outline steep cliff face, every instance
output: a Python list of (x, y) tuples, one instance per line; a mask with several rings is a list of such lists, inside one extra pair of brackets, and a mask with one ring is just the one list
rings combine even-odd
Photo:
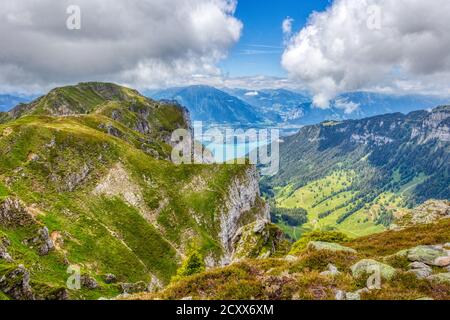
[(431, 112), (420, 124), (420, 122), (412, 128), (411, 139), (417, 139), (420, 144), (425, 144), (430, 141), (437, 140), (443, 142), (450, 142), (450, 107), (440, 107)]
[(234, 241), (233, 241), (241, 227), (256, 221), (270, 221), (270, 211), (268, 205), (263, 202), (260, 196), (259, 181), (259, 176), (256, 168), (252, 166), (245, 171), (243, 175), (234, 178), (228, 190), (228, 194), (226, 200), (223, 211), (220, 216), (220, 231), (219, 235), (224, 252), (221, 263), (223, 265), (231, 263), (233, 259), (233, 255), (236, 249)]

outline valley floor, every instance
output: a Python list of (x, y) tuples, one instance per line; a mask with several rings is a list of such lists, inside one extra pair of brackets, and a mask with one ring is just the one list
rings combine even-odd
[(289, 226), (285, 223), (279, 223), (280, 228), (293, 239), (299, 239), (305, 233), (316, 230), (336, 230), (344, 233), (352, 238), (365, 236), (386, 231), (388, 226), (378, 220), (382, 212), (389, 212), (396, 216), (400, 216), (408, 212), (404, 205), (405, 195), (425, 178), (421, 176), (403, 186), (397, 193), (385, 192), (376, 197), (372, 202), (366, 203), (348, 218), (341, 222), (339, 220), (341, 216), (353, 210), (363, 200), (355, 201), (355, 196), (359, 193), (351, 187), (356, 177), (355, 171), (336, 171), (322, 179), (314, 181), (296, 190), (290, 185), (286, 187), (276, 189), (276, 206), (283, 208), (304, 208), (308, 213), (308, 222), (298, 227)]

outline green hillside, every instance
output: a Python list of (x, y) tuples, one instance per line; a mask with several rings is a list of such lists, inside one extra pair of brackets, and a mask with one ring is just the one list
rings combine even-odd
[(450, 118), (450, 107), (439, 107), (430, 112), (415, 112), (408, 115), (396, 114), (380, 116), (366, 119), (340, 122), (329, 122), (303, 128), (297, 135), (286, 138), (280, 149), (281, 167), (279, 173), (274, 177), (262, 180), (263, 189), (268, 198), (272, 198), (273, 206), (280, 208), (302, 208), (308, 212), (308, 222), (297, 226), (280, 225), (292, 238), (297, 239), (302, 233), (312, 230), (340, 230), (353, 238), (379, 232), (388, 228), (395, 217), (403, 214), (407, 208), (411, 208), (430, 199), (450, 199), (450, 135), (448, 131)]
[[(226, 214), (229, 188), (236, 183), (245, 185), (249, 166), (213, 165), (174, 166), (168, 159), (172, 147), (168, 144), (171, 132), (176, 128), (189, 128), (185, 110), (177, 106), (157, 103), (141, 96), (135, 91), (114, 85), (93, 83), (58, 89), (28, 105), (21, 105), (9, 114), (9, 120), (0, 126), (0, 239), (4, 238), (11, 261), (0, 259), (0, 275), (7, 275), (22, 264), (31, 275), (30, 285), (36, 298), (52, 299), (58, 296), (55, 292), (75, 298), (89, 299), (115, 296), (123, 292), (120, 283), (157, 283), (162, 286), (168, 283), (190, 250), (197, 248), (204, 257), (218, 264), (225, 251), (219, 237), (221, 217)], [(83, 286), (81, 290), (66, 291), (67, 270), (70, 265), (80, 265), (83, 274), (97, 282), (98, 287), (94, 289)], [(252, 222), (262, 213), (262, 205), (255, 202), (247, 221)], [(118, 279), (113, 283), (105, 283), (106, 274), (113, 274)], [(48, 242), (55, 247), (47, 248)], [(48, 228), (47, 236), (42, 230)]]

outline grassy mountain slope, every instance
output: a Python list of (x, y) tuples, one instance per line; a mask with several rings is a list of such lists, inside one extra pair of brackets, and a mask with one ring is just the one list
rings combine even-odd
[[(359, 120), (339, 122), (328, 122), (303, 128), (298, 134), (285, 139), (280, 151), (281, 167), (278, 175), (263, 182), (269, 186), (265, 190), (275, 196), (277, 206), (289, 208), (302, 208), (308, 211), (309, 222), (297, 231), (297, 236), (306, 230), (336, 228), (354, 237), (381, 231), (388, 227), (393, 216), (401, 214), (404, 209), (424, 202), (429, 199), (450, 199), (449, 179), (450, 169), (450, 107), (439, 107), (430, 112), (414, 112), (408, 115), (392, 114)], [(292, 235), (296, 230), (288, 230)]]
[[(95, 279), (100, 286), (94, 290), (84, 288), (68, 292), (70, 298), (93, 298), (113, 296), (122, 292), (119, 285), (105, 283), (104, 274), (115, 274), (118, 283), (153, 282), (163, 285), (167, 284), (188, 252), (196, 248), (213, 263), (219, 264), (225, 250), (220, 238), (221, 220), (228, 216), (230, 192), (234, 185), (246, 186), (251, 167), (208, 165), (176, 166), (167, 160), (171, 151), (169, 140), (172, 129), (189, 127), (186, 110), (174, 105), (157, 103), (143, 97), (133, 90), (110, 84), (89, 83), (57, 89), (28, 105), (21, 105), (8, 114), (10, 120), (0, 126), (0, 238), (4, 237), (9, 244), (7, 250), (13, 261), (0, 259), (0, 275), (6, 274), (22, 263), (30, 273), (32, 289), (37, 298), (51, 298), (54, 291), (64, 290), (68, 265), (79, 265), (83, 273)], [(235, 221), (235, 224), (254, 221), (263, 216), (264, 206), (256, 193), (254, 207), (243, 207), (238, 213), (247, 216), (244, 221)], [(39, 250), (50, 240), (54, 248), (42, 256)], [(39, 238), (44, 227), (48, 228), (49, 238)]]

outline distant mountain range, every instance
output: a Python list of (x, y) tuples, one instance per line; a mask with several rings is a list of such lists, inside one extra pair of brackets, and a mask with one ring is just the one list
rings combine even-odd
[(22, 96), (15, 96), (7, 94), (5, 95), (0, 94), (0, 112), (3, 111), (8, 111), (17, 105), (21, 103), (25, 103), (30, 102), (33, 98), (34, 97)]
[(174, 88), (157, 92), (151, 95), (152, 98), (158, 100), (175, 100), (180, 104), (188, 108), (194, 121), (202, 121), (210, 123), (243, 124), (248, 124), (261, 123), (265, 120), (263, 116), (254, 110), (253, 106), (225, 92), (212, 87), (204, 86), (193, 86), (182, 88)]
[(302, 93), (298, 93), (282, 89), (269, 89), (257, 91), (251, 91), (243, 89), (224, 89), (230, 94), (257, 108), (258, 112), (262, 113), (264, 117), (274, 122), (279, 123), (289, 122), (292, 119), (297, 119), (304, 116), (304, 112), (298, 107), (303, 104), (312, 101), (308, 95)]
[(335, 120), (360, 119), (387, 113), (400, 112), (405, 114), (414, 111), (432, 108), (438, 105), (448, 104), (450, 100), (434, 96), (418, 95), (393, 95), (364, 92), (344, 93), (331, 102), (330, 108), (324, 109), (314, 107), (308, 94), (295, 92), (283, 89), (252, 90), (238, 89), (225, 89), (221, 90), (206, 86), (192, 86), (181, 88), (175, 88), (148, 93), (149, 96), (157, 100), (174, 100), (190, 109), (193, 120), (214, 123), (239, 124), (244, 126), (266, 124), (277, 126), (288, 127), (292, 126), (297, 127), (314, 124), (329, 120)]
[[(285, 134), (297, 132), (300, 127), (319, 123), (329, 120), (339, 121), (351, 119), (360, 119), (388, 113), (400, 112), (406, 114), (413, 111), (428, 109), (440, 105), (450, 105), (450, 99), (435, 96), (419, 95), (393, 95), (364, 92), (357, 92), (342, 94), (330, 103), (330, 109), (321, 109), (313, 106), (310, 96), (306, 93), (280, 89), (249, 90), (243, 89), (218, 89), (211, 86), (192, 86), (166, 89), (164, 90), (147, 92), (146, 95), (156, 100), (172, 100), (188, 108), (194, 121), (202, 121), (206, 123), (223, 124), (235, 127), (262, 126), (275, 126), (285, 128)], [(8, 111), (20, 103), (27, 103), (34, 99), (34, 96), (23, 96), (7, 94), (0, 94), (0, 111)]]

